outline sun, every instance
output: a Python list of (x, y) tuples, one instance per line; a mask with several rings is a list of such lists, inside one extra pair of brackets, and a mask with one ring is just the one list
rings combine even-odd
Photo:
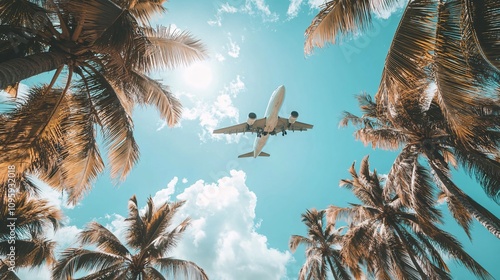
[(200, 89), (206, 89), (211, 84), (213, 76), (211, 67), (205, 62), (197, 62), (184, 69), (183, 74), (184, 81), (189, 85), (195, 88)]

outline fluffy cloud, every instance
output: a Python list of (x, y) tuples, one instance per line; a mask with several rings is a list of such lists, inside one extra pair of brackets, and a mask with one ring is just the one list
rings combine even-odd
[[(256, 195), (247, 188), (245, 181), (245, 172), (232, 170), (229, 177), (220, 178), (217, 183), (206, 183), (200, 180), (184, 190), (181, 194), (177, 195), (177, 199), (186, 200), (186, 204), (179, 212), (178, 220), (189, 216), (192, 220), (191, 226), (187, 229), (183, 238), (173, 252), (174, 257), (192, 260), (202, 267), (207, 273), (210, 279), (228, 280), (233, 279), (282, 279), (286, 273), (285, 266), (291, 257), (289, 252), (281, 252), (268, 246), (266, 237), (256, 232), (259, 224), (255, 220)], [(159, 199), (160, 190), (154, 198), (157, 202), (165, 201), (164, 197)]]
[(263, 22), (274, 22), (278, 21), (279, 17), (275, 12), (271, 12), (269, 7), (264, 0), (244, 0), (242, 4), (238, 6), (234, 6), (227, 3), (221, 4), (218, 9), (213, 19), (209, 20), (207, 23), (213, 26), (222, 26), (222, 19), (225, 14), (234, 14), (236, 13), (252, 15), (261, 15)]
[(287, 14), (289, 18), (293, 18), (297, 16), (299, 11), (303, 0), (291, 0), (290, 3), (289, 8), (288, 6)]
[(235, 79), (223, 87), (218, 96), (211, 103), (204, 100), (197, 100), (195, 96), (191, 96), (191, 101), (195, 102), (195, 106), (190, 108), (185, 108), (183, 112), (183, 120), (198, 120), (201, 127), (202, 127), (202, 131), (199, 135), (200, 140), (205, 141), (209, 139), (218, 140), (225, 140), (230, 143), (239, 141), (241, 135), (215, 135), (211, 132), (219, 126), (219, 122), (226, 120), (237, 123), (239, 118), (239, 110), (233, 105), (233, 98), (237, 97), (239, 93), (245, 90), (245, 85), (241, 78), (238, 74)]
[(240, 46), (230, 38), (229, 39), (229, 43), (227, 46), (228, 50), (227, 54), (232, 57), (235, 58), (239, 58)]
[[(192, 221), (178, 245), (170, 254), (174, 257), (193, 261), (202, 267), (211, 279), (218, 280), (226, 280), (239, 279), (243, 280), (264, 279), (269, 280), (286, 278), (286, 264), (292, 260), (291, 254), (287, 251), (283, 252), (268, 246), (266, 236), (257, 232), (260, 222), (256, 220), (255, 209), (257, 202), (257, 196), (246, 186), (246, 174), (242, 171), (231, 170), (229, 176), (221, 178), (215, 183), (206, 183), (200, 180), (191, 185), (176, 196), (176, 200), (186, 200), (186, 204), (180, 209), (173, 224), (177, 224), (186, 217), (190, 217)], [(58, 251), (77, 245), (76, 237), (81, 230), (74, 226), (65, 226), (49, 237), (58, 242)], [(97, 220), (103, 224), (123, 241), (124, 232), (126, 228), (125, 217), (117, 214), (111, 214)], [(173, 200), (172, 196), (175, 192), (175, 187), (179, 180), (175, 176), (164, 189), (158, 191), (152, 198), (156, 205)], [(50, 279), (50, 272), (46, 267), (35, 270), (21, 270), (18, 275), (23, 279), (41, 280)], [(142, 201), (138, 204), (144, 206), (146, 202)]]
[(220, 62), (224, 61), (226, 59), (222, 54), (218, 53), (215, 54), (215, 59)]
[(326, 0), (310, 0), (308, 1), (308, 5), (309, 5), (311, 9), (316, 9), (318, 8), (326, 2)]
[[(302, 5), (303, 5), (303, 0), (290, 0), (290, 4), (287, 11), (287, 15), (289, 19), (296, 17), (299, 13)], [(323, 5), (325, 2), (325, 0), (308, 0), (307, 5), (308, 5), (310, 10), (318, 10), (322, 4)]]
[(49, 201), (49, 203), (58, 208), (59, 209), (73, 209), (75, 205), (68, 204), (67, 201), (67, 193), (55, 190), (40, 180), (34, 179), (34, 180), (39, 187), (40, 191), (40, 196), (45, 199)]
[[(171, 196), (175, 191), (175, 187), (178, 181), (178, 177), (175, 177), (167, 184), (167, 188), (161, 190), (156, 193), (153, 201), (156, 203), (160, 203), (157, 201), (165, 201), (169, 200)], [(184, 178), (183, 181), (184, 183)]]

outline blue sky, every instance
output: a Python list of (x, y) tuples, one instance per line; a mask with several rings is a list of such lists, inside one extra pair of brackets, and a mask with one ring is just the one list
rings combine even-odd
[[(155, 21), (162, 25), (172, 24), (181, 30), (188, 30), (206, 45), (210, 56), (199, 68), (203, 77), (197, 77), (192, 68), (183, 68), (155, 74), (180, 98), (185, 108), (182, 122), (175, 128), (165, 127), (153, 108), (137, 108), (134, 112), (135, 136), (141, 151), (140, 160), (124, 183), (114, 186), (107, 172), (101, 175), (90, 193), (74, 208), (66, 208), (59, 193), (46, 189), (45, 195), (64, 210), (67, 217), (66, 224), (54, 237), (63, 247), (73, 245), (75, 235), (91, 220), (97, 220), (119, 234), (123, 228), (123, 219), (127, 214), (127, 201), (134, 193), (142, 207), (150, 194), (159, 203), (168, 199), (186, 199), (187, 203), (178, 217), (190, 215), (194, 222), (172, 255), (194, 261), (204, 268), (211, 279), (295, 279), (304, 259), (302, 247), (293, 255), (288, 250), (288, 240), (292, 234), (306, 235), (305, 227), (300, 220), (300, 214), (312, 207), (321, 209), (333, 204), (340, 206), (356, 201), (349, 191), (338, 188), (339, 179), (350, 178), (347, 170), (354, 160), (358, 162), (369, 153), (371, 166), (381, 173), (387, 173), (397, 153), (372, 149), (355, 140), (352, 128), (338, 129), (342, 110), (358, 113), (355, 95), (365, 91), (373, 96), (377, 89), (385, 57), (401, 14), (401, 9), (379, 15), (372, 30), (337, 45), (315, 50), (311, 57), (303, 54), (304, 32), (318, 10), (317, 6), (323, 1), (305, 0), (278, 1), (260, 0), (206, 1), (174, 0), (166, 4), (168, 13)], [(314, 130), (272, 137), (264, 149), (272, 157), (239, 159), (237, 155), (251, 151), (254, 135), (233, 137), (211, 135), (212, 129), (244, 122), (250, 111), (262, 117), (272, 91), (282, 83), (286, 88), (286, 96), (280, 115), (287, 118), (293, 109), (300, 113), (299, 121), (314, 124)], [(474, 221), (473, 243), (447, 214), (445, 228), (458, 237), (468, 252), (494, 276), (500, 276), (497, 258), (500, 248), (500, 242)], [(500, 207), (486, 197), (479, 186), (463, 174), (455, 174), (455, 180), (468, 194), (498, 215)], [(453, 279), (475, 279), (468, 271), (450, 261)], [(47, 271), (22, 271), (26, 279), (46, 279)]]

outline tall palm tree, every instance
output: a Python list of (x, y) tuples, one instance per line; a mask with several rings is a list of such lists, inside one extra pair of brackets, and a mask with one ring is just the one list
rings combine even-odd
[[(487, 193), (498, 193), (500, 189), (500, 167), (498, 147), (498, 134), (494, 128), (494, 123), (498, 121), (498, 116), (477, 114), (484, 124), (481, 130), (477, 129), (476, 147), (464, 147), (452, 132), (444, 118), (440, 108), (436, 102), (432, 102), (425, 111), (407, 106), (406, 114), (401, 116), (397, 122), (387, 117), (385, 113), (380, 111), (367, 93), (357, 97), (363, 113), (362, 118), (346, 112), (340, 126), (344, 126), (351, 122), (357, 127), (356, 138), (360, 140), (366, 145), (370, 144), (374, 147), (395, 150), (402, 148), (388, 175), (389, 179), (387, 188), (398, 193), (404, 204), (417, 210), (426, 208), (416, 208), (416, 199), (421, 199), (425, 196), (407, 196), (416, 190), (433, 188), (430, 182), (425, 180), (420, 184), (415, 184), (418, 174), (417, 169), (421, 168), (419, 161), (420, 157), (426, 158), (437, 185), (447, 199), (449, 208), (453, 216), (470, 237), (470, 225), (473, 216), (477, 220), (493, 234), (500, 239), (500, 219), (476, 202), (451, 181), (450, 165), (456, 167), (460, 166), (470, 174), (474, 174)], [(492, 197), (497, 202), (499, 195)]]
[(70, 248), (61, 253), (61, 257), (53, 270), (53, 279), (72, 279), (74, 273), (81, 270), (91, 273), (81, 279), (167, 279), (171, 274), (176, 279), (183, 277), (187, 279), (209, 279), (203, 269), (190, 261), (182, 260), (167, 256), (177, 243), (190, 222), (188, 217), (178, 225), (171, 229), (173, 217), (184, 202), (166, 202), (156, 207), (151, 197), (149, 198), (144, 213), (138, 209), (136, 197), (134, 196), (129, 200), (126, 236), (126, 245), (134, 251), (131, 251), (111, 232), (103, 226), (96, 222), (91, 222), (79, 236), (81, 245), (96, 245), (96, 251), (80, 248)]
[(313, 208), (302, 214), (302, 220), (308, 229), (308, 236), (292, 235), (289, 242), (289, 248), (294, 253), (298, 246), (302, 244), (306, 246), (306, 260), (299, 273), (299, 280), (310, 279), (326, 280), (328, 268), (336, 280), (341, 279), (352, 279), (344, 266), (340, 253), (340, 249), (336, 248), (340, 245), (342, 236), (341, 232), (344, 228), (335, 229), (334, 224), (327, 223), (324, 227), (324, 220), (325, 210), (319, 211)]
[[(453, 134), (465, 147), (474, 146), (477, 129), (482, 127), (481, 120), (475, 116), (476, 110), (496, 103), (491, 100), (485, 104), (483, 97), (491, 97), (498, 98), (498, 89), (500, 82), (500, 56), (498, 40), (500, 33), (500, 2), (493, 0), (478, 1), (466, 0), (410, 0), (406, 7), (387, 55), (378, 92), (376, 96), (378, 106), (388, 113), (388, 117), (397, 121), (408, 102), (425, 107), (435, 98)], [(367, 29), (371, 24), (373, 12), (390, 6), (397, 2), (393, 0), (331, 0), (326, 3), (306, 31), (305, 51), (310, 52), (314, 46), (322, 46), (327, 42), (336, 43), (340, 37)]]
[[(341, 186), (349, 188), (362, 204), (351, 204), (351, 207), (342, 208), (331, 205), (326, 211), (330, 222), (345, 218), (350, 223), (349, 230), (344, 236), (341, 252), (343, 258), (348, 267), (356, 267), (360, 264), (364, 264), (369, 275), (373, 276), (377, 279), (451, 279), (448, 268), (442, 256), (442, 252), (460, 262), (477, 276), (482, 279), (492, 279), (491, 275), (470, 256), (463, 249), (460, 243), (451, 235), (443, 231), (436, 226), (434, 221), (425, 219), (401, 203), (401, 199), (396, 193), (384, 190), (381, 180), (376, 171), (370, 172), (367, 156), (360, 163), (359, 173), (355, 171), (354, 163), (350, 169), (352, 179), (341, 180)], [(360, 274), (354, 275), (359, 278)]]
[(68, 190), (70, 203), (75, 203), (91, 186), (92, 181), (102, 172), (104, 166), (96, 141), (97, 128), (101, 127), (105, 145), (108, 150), (112, 178), (123, 180), (138, 159), (138, 148), (133, 135), (132, 110), (135, 105), (154, 105), (169, 125), (177, 124), (181, 115), (181, 104), (167, 87), (147, 75), (154, 72), (206, 58), (206, 52), (203, 45), (188, 33), (167, 27), (152, 28), (149, 21), (151, 17), (163, 12), (163, 0), (89, 0), (79, 1), (57, 0), (48, 1), (30, 0), (0, 0), (0, 27), (3, 31), (0, 37), (0, 88), (9, 90), (15, 96), (18, 83), (25, 79), (47, 71), (54, 71), (51, 81), (45, 85), (33, 88), (27, 97), (17, 99), (18, 107), (3, 117), (5, 121), (0, 127), (0, 138), (1, 148), (0, 167), (10, 162), (19, 162), (18, 173), (37, 173), (51, 185)]
[[(17, 193), (17, 195), (9, 202), (15, 204), (9, 206), (7, 197), (4, 198), (5, 202), (0, 209), (0, 218), (2, 226), (0, 229), (0, 279), (18, 279), (15, 273), (20, 268), (29, 268), (38, 267), (45, 264), (49, 266), (55, 263), (54, 253), (55, 243), (45, 237), (46, 232), (51, 226), (55, 231), (59, 227), (62, 216), (61, 211), (50, 205), (48, 201), (31, 197), (28, 192)], [(16, 250), (11, 250), (12, 246)], [(12, 224), (13, 226), (7, 227)]]

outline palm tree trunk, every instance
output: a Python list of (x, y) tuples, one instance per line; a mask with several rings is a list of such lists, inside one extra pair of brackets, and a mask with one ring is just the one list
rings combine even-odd
[(393, 227), (397, 233), (399, 237), (399, 240), (403, 245), (407, 253), (416, 269), (419, 273), (421, 277), (422, 280), (428, 279), (428, 276), (425, 274), (415, 258), (413, 254), (408, 245), (408, 242), (397, 225), (393, 225)]
[(338, 280), (338, 278), (335, 272), (334, 266), (333, 265), (329, 257), (326, 257), (331, 270), (333, 276), (335, 280)]
[[(444, 186), (439, 187), (444, 187), (444, 191), (452, 195), (468, 210), (471, 215), (489, 231), (498, 238), (500, 239), (500, 225), (483, 214), (475, 207), (471, 203), (472, 200), (475, 204), (476, 202), (469, 197), (459, 189), (443, 171), (443, 168), (440, 163), (430, 158), (429, 162), (432, 168), (433, 172)], [(494, 216), (493, 214), (490, 215)]]
[(68, 55), (61, 52), (54, 52), (51, 51), (43, 53), (39, 53), (24, 57), (16, 58), (0, 63), (0, 89), (3, 89), (10, 85), (36, 75), (49, 71), (54, 70), (66, 64), (70, 58)]

